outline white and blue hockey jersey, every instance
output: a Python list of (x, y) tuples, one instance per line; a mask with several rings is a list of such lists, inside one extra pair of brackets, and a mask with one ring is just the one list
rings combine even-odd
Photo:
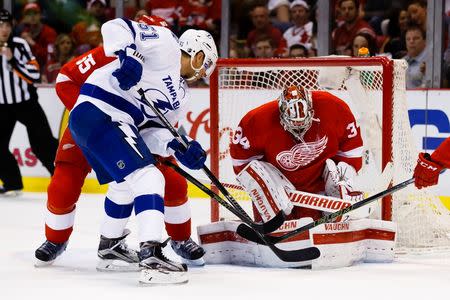
[(94, 71), (86, 81), (81, 90), (79, 98), (75, 106), (87, 101), (93, 104), (111, 117), (113, 121), (124, 122), (133, 125), (140, 130), (146, 128), (145, 140), (151, 152), (163, 156), (172, 155), (172, 150), (167, 149), (167, 144), (173, 137), (137, 92), (140, 87), (144, 90), (147, 100), (160, 110), (173, 125), (186, 113), (188, 99), (186, 82), (180, 77), (181, 61), (181, 53), (177, 37), (167, 28), (156, 26), (151, 26), (120, 18), (106, 22), (101, 29), (103, 38), (105, 54), (111, 56), (130, 45), (135, 43), (137, 52), (143, 55), (144, 59), (142, 78), (136, 86), (127, 91), (121, 89), (117, 80), (112, 74), (120, 65), (120, 61), (116, 60)]

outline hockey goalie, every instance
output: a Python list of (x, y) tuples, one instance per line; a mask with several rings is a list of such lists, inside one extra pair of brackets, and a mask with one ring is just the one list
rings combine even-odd
[[(319, 218), (324, 214), (335, 212), (363, 199), (364, 193), (353, 188), (352, 181), (362, 166), (362, 155), (363, 143), (359, 128), (349, 107), (344, 101), (326, 91), (310, 91), (298, 86), (290, 86), (285, 88), (277, 99), (249, 111), (240, 121), (230, 145), (230, 153), (237, 180), (252, 199), (254, 219), (259, 222), (269, 222), (282, 212), (287, 220), (271, 234), (280, 235), (296, 229)], [(266, 246), (253, 243), (228, 232), (235, 232), (238, 222), (226, 221), (198, 227), (199, 240), (206, 249), (206, 263), (226, 263), (278, 267), (290, 267), (311, 266), (315, 268), (327, 268), (348, 266), (361, 261), (384, 262), (392, 261), (395, 238), (395, 224), (391, 222), (369, 219), (373, 206), (364, 206), (349, 213), (333, 223), (323, 224), (278, 244), (279, 248), (298, 249), (314, 245), (320, 249), (321, 257), (313, 261), (289, 263), (279, 260)]]

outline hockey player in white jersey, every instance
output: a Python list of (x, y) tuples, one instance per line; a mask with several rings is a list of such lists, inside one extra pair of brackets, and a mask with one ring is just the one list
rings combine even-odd
[[(116, 19), (105, 23), (102, 27), (105, 55), (118, 55), (119, 59), (93, 72), (81, 89), (79, 98), (70, 115), (69, 126), (74, 139), (80, 147), (96, 173), (100, 184), (110, 183), (105, 204), (106, 213), (114, 222), (102, 226), (109, 229), (109, 236), (123, 237), (125, 225), (133, 207), (139, 228), (138, 237), (140, 242), (139, 261), (143, 269), (140, 281), (144, 283), (179, 283), (187, 281), (186, 266), (167, 259), (161, 251), (166, 242), (162, 242), (162, 234), (164, 227), (164, 207), (163, 203), (164, 179), (161, 173), (154, 165), (156, 161), (152, 153), (164, 156), (174, 155), (182, 164), (191, 169), (198, 169), (202, 167), (206, 158), (205, 152), (197, 141), (190, 140), (186, 150), (165, 128), (136, 90), (142, 87), (148, 100), (165, 115), (170, 122), (176, 123), (183, 114), (186, 104), (178, 94), (188, 87), (184, 80), (193, 81), (212, 74), (217, 58), (217, 49), (210, 34), (201, 30), (188, 30), (180, 38), (180, 42), (168, 28), (150, 26), (123, 19)], [(148, 148), (138, 130), (151, 127), (149, 139), (154, 139)]]

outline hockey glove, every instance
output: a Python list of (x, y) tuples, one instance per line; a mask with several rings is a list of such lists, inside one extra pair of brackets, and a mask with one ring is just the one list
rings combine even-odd
[[(174, 150), (174, 154), (177, 159), (185, 166), (190, 169), (197, 170), (203, 167), (206, 160), (206, 153), (198, 142), (194, 140), (187, 142), (189, 147), (185, 148), (177, 139), (174, 139), (168, 143), (168, 147)], [(188, 140), (185, 137), (184, 140)]]
[(431, 160), (431, 156), (427, 153), (422, 153), (419, 154), (417, 165), (414, 170), (415, 186), (419, 189), (426, 187), (435, 185), (438, 183), (438, 179), (441, 171), (443, 167), (437, 163)]
[(125, 50), (121, 50), (115, 53), (118, 55), (120, 62), (120, 68), (116, 69), (112, 74), (115, 78), (116, 77), (119, 83), (119, 87), (123, 90), (128, 90), (139, 82), (142, 76), (143, 70), (144, 57), (140, 53), (136, 51), (136, 44), (131, 45), (126, 47)]

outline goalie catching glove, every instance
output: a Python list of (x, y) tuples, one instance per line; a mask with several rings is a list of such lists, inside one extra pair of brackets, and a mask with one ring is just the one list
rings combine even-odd
[[(340, 198), (353, 204), (364, 199), (364, 193), (361, 191), (355, 191), (352, 186), (352, 180), (356, 175), (355, 169), (350, 165), (344, 162), (340, 162), (336, 165), (334, 161), (330, 159), (327, 159), (323, 174), (323, 178), (325, 183), (325, 194), (329, 196)], [(351, 219), (356, 219), (367, 218), (372, 213), (373, 209), (372, 205), (368, 205), (346, 214)]]
[(264, 223), (266, 223), (273, 219), (282, 210), (286, 216), (291, 213), (293, 206), (288, 196), (288, 190), (295, 190), (295, 188), (281, 172), (270, 163), (254, 160), (249, 163), (237, 176), (236, 178), (243, 188), (251, 197), (253, 203), (261, 217)]
[(132, 87), (136, 85), (141, 79), (143, 71), (143, 67), (142, 65), (145, 61), (143, 55), (136, 51), (136, 44), (132, 44), (128, 46), (123, 50), (116, 51), (116, 55), (118, 55), (120, 63), (120, 67), (111, 74), (118, 79), (119, 87), (123, 90), (128, 90)]

